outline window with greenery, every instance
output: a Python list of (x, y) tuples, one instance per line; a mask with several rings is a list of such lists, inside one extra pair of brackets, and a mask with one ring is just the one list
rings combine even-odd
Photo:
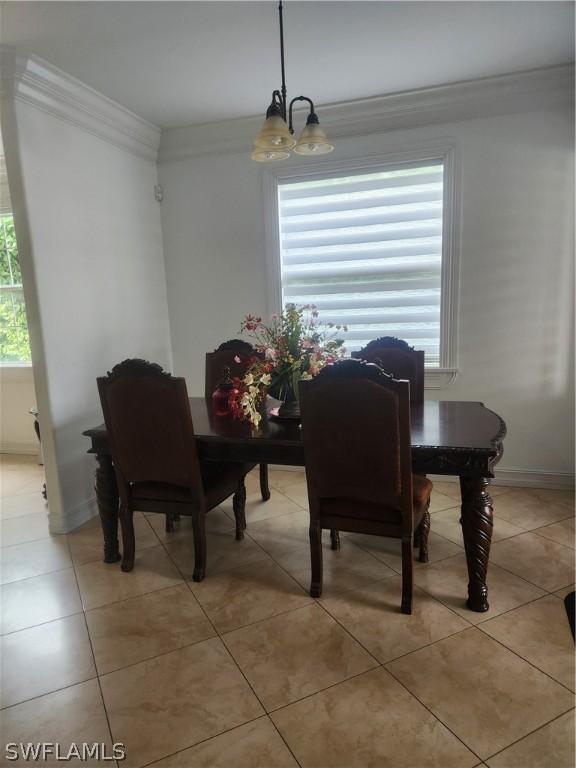
[(0, 364), (10, 364), (29, 363), (31, 359), (28, 330), (20, 266), (13, 219), (13, 216), (0, 216)]

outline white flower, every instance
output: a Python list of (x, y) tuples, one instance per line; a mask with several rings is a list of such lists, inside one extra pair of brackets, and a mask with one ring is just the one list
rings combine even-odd
[(254, 382), (254, 377), (252, 373), (248, 373), (244, 378), (244, 383), (247, 385), (252, 385)]
[(271, 378), (270, 374), (263, 374), (260, 379), (260, 383), (261, 383), (265, 386), (269, 386), (271, 382)]

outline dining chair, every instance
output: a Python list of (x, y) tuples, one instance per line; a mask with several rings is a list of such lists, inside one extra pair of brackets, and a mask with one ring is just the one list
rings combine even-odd
[[(205, 398), (209, 401), (213, 392), (222, 378), (225, 366), (229, 368), (232, 377), (243, 377), (253, 358), (261, 359), (263, 355), (259, 352), (248, 342), (238, 339), (232, 339), (220, 344), (214, 352), (206, 353), (205, 372)], [(261, 463), (259, 467), (261, 496), (264, 501), (270, 500), (270, 496), (268, 472), (268, 465)]]
[(399, 380), (408, 380), (410, 384), (410, 403), (422, 403), (424, 399), (424, 377), (425, 355), (424, 351), (416, 350), (408, 345), (406, 341), (393, 337), (387, 336), (373, 340), (360, 350), (352, 353), (353, 358), (380, 365), (383, 370)]
[(206, 569), (205, 514), (232, 495), (236, 527), (236, 540), (244, 538), (246, 492), (243, 478), (255, 465), (249, 464), (199, 461), (185, 380), (165, 372), (159, 365), (140, 359), (128, 359), (118, 364), (104, 377), (98, 377), (97, 382), (118, 486), (123, 547), (122, 571), (133, 570), (135, 556), (134, 511), (164, 513), (169, 521), (172, 516), (188, 515), (192, 518), (195, 559), (193, 581), (203, 581)]
[(331, 529), (402, 539), (402, 613), (411, 613), (413, 584), (413, 544), (416, 539), (420, 548), (420, 560), (426, 561), (429, 525), (429, 505), (432, 482), (412, 474), (409, 387), (409, 382), (395, 380), (376, 365), (353, 359), (346, 359), (327, 366), (313, 379), (300, 384), (301, 417), (310, 513), (311, 584), (310, 593), (313, 598), (322, 595), (322, 529)]

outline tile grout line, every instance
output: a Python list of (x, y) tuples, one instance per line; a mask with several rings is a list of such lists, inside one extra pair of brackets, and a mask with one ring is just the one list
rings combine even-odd
[[(168, 556), (173, 563), (176, 568), (181, 575), (184, 582), (191, 593), (193, 595), (196, 602), (199, 606), (202, 612), (203, 612), (211, 626), (213, 627), (215, 631), (217, 636), (222, 639), (223, 634), (227, 634), (228, 632), (224, 633), (220, 633), (213, 624), (209, 616), (207, 615), (199, 601), (197, 597), (194, 593), (190, 587), (189, 581), (187, 579), (184, 575), (180, 570), (175, 562), (171, 558), (169, 553), (164, 545), (164, 542), (161, 541), (156, 533), (156, 532), (149, 523), (149, 524), (157, 538), (158, 538), (159, 544), (161, 544), (168, 555)], [(258, 544), (259, 543), (250, 537), (249, 537), (275, 564), (282, 569), (282, 571), (288, 575), (288, 577), (298, 585), (298, 587), (302, 589), (302, 585), (287, 571), (286, 570), (279, 562), (262, 547)], [(115, 601), (112, 603), (106, 604), (102, 606), (98, 606), (93, 609), (89, 609), (92, 610), (97, 610), (100, 608), (105, 608), (110, 605), (115, 604), (119, 602), (123, 602), (126, 600), (132, 599), (136, 599), (140, 597), (143, 597), (148, 594), (152, 594), (158, 591), (162, 591), (164, 589), (172, 588), (178, 585), (170, 585), (170, 587), (161, 588), (161, 590), (152, 590), (152, 592), (148, 592), (143, 595), (138, 595), (128, 598), (123, 599), (125, 600)], [(327, 614), (328, 615), (338, 624), (341, 626), (339, 621), (329, 613), (329, 612), (324, 606), (321, 601), (313, 601), (318, 603)], [(387, 578), (390, 578), (392, 574), (389, 576), (383, 577), (383, 579), (378, 579), (369, 583), (369, 584), (363, 586), (369, 586), (384, 580)], [(342, 627), (353, 639), (356, 643), (357, 641), (364, 649), (364, 647), (360, 641), (356, 638), (344, 627)], [(263, 707), (264, 711), (267, 714), (259, 716), (262, 717), (268, 717), (268, 718), (272, 723), (275, 727), (276, 727), (265, 708)], [(251, 689), (258, 700), (259, 702), (260, 700), (259, 698), (250, 684), (248, 680), (246, 680), (247, 683)], [(226, 647), (228, 652), (236, 665), (237, 666), (238, 666), (237, 662), (231, 654), (227, 647), (225, 646)], [(307, 698), (310, 696), (316, 695), (316, 693), (320, 693), (323, 690), (327, 690), (325, 689), (321, 689), (321, 691), (318, 691), (303, 698)], [(378, 667), (374, 667), (376, 668), (381, 667), (385, 669), (384, 665), (379, 662), (376, 660)], [(243, 566), (243, 565), (237, 566), (235, 566), (239, 568), (241, 567), (245, 567), (252, 564), (253, 563), (248, 563)], [(300, 506), (297, 502), (293, 502), (295, 501), (289, 497), (287, 497), (287, 498), (298, 506)], [(87, 612), (85, 608), (81, 611), (83, 612), (85, 617), (85, 622), (86, 620), (86, 614)], [(288, 613), (292, 611), (293, 610), (299, 610), (297, 609), (291, 609), (291, 611), (284, 612), (283, 614), (275, 614), (278, 615), (284, 615), (284, 613)], [(534, 601), (530, 601), (530, 602), (534, 602), (544, 596), (542, 595), (537, 598), (536, 597)], [(279, 489), (274, 489), (283, 495), (286, 495)], [(73, 563), (73, 567), (75, 572), (75, 577), (76, 575), (76, 567)], [(374, 658), (370, 652), (365, 648), (365, 649), (369, 654), (372, 658)], [(278, 711), (286, 707), (281, 707), (276, 710), (271, 710), (274, 711)], [(152, 659), (165, 654), (157, 654), (157, 656), (155, 657), (151, 657)], [(464, 618), (455, 612), (453, 611), (459, 618)], [(228, 732), (235, 729), (228, 729), (228, 731), (223, 731), (222, 733)], [(238, 667), (239, 668), (242, 675), (243, 675), (244, 679), (246, 679), (244, 674), (243, 674), (241, 669)], [(274, 516), (271, 518), (262, 518), (265, 519), (272, 519), (275, 517), (280, 517), (278, 516)], [(431, 713), (433, 717), (434, 717), (439, 720), (434, 714), (435, 713)], [(452, 610), (449, 605), (444, 607), (446, 607), (450, 610)], [(434, 641), (434, 642), (429, 644), (429, 645), (433, 645), (434, 643), (439, 641)], [(337, 685), (344, 681), (340, 681), (339, 683), (335, 683), (334, 685)], [(538, 729), (544, 726), (540, 726), (534, 730), (540, 730)], [(506, 649), (513, 653), (515, 652), (510, 649)], [(359, 545), (355, 545), (357, 546), (361, 549), (364, 549)], [(255, 561), (254, 564), (255, 566), (257, 562), (262, 562), (260, 561)], [(433, 595), (430, 596), (434, 599), (437, 600)], [(283, 739), (281, 734), (279, 734), (283, 741), (286, 743)], [(409, 691), (410, 695), (414, 696), (414, 694), (413, 694)], [(91, 639), (89, 633), (89, 631), (88, 633), (91, 643)], [(108, 719), (108, 714), (106, 710), (106, 715)], [(97, 675), (98, 679), (100, 676), (98, 673)], [(349, 591), (354, 591), (354, 589), (350, 590), (346, 590)], [(468, 627), (467, 629), (460, 631), (467, 631)], [(196, 643), (192, 643), (188, 645), (192, 645)], [(108, 722), (109, 728), (110, 728), (109, 720)], [(520, 607), (522, 606), (516, 606), (516, 608)], [(477, 626), (472, 624), (471, 624), (471, 626)], [(301, 702), (302, 699), (297, 700)], [(562, 715), (557, 716), (561, 718)], [(440, 534), (436, 534), (442, 537), (443, 538)], [(23, 542), (26, 543), (32, 543), (30, 542)], [(267, 619), (262, 619), (262, 621), (266, 620)], [(49, 622), (42, 622), (45, 623), (51, 623)], [(444, 559), (442, 560), (447, 559), (448, 558), (442, 558)], [(388, 567), (386, 563), (384, 563), (384, 564)], [(422, 591), (426, 592), (426, 589)], [(437, 601), (441, 603), (442, 604), (440, 600)], [(248, 626), (253, 626), (253, 624), (252, 624)], [(290, 749), (291, 754), (293, 754), (291, 750)], [(63, 570), (68, 570), (66, 569), (60, 569)], [(227, 569), (230, 570), (235, 570), (233, 569)], [(550, 594), (555, 594), (553, 593), (547, 593)], [(67, 618), (65, 617), (59, 617), (62, 618)], [(487, 635), (486, 631), (484, 634)], [(263, 706), (261, 701), (260, 704)], [(254, 722), (252, 721), (246, 721), (249, 722)], [(223, 510), (225, 514), (227, 513)], [(287, 705), (285, 706), (291, 706), (289, 705), (291, 704)], [(292, 514), (290, 513), (285, 513), (288, 514)], [(436, 562), (441, 562), (441, 560), (439, 561)], [(516, 577), (519, 578), (523, 578), (521, 577)], [(74, 615), (78, 615), (76, 614), (71, 614)], [(505, 615), (503, 614), (498, 614), (501, 615)], [(269, 618), (273, 618), (271, 617), (266, 617)], [(362, 674), (366, 674), (364, 673), (359, 673)], [(353, 679), (351, 678), (346, 678), (349, 679)], [(259, 718), (254, 718), (257, 719), (261, 719)], [(238, 727), (242, 727), (240, 726), (235, 726)], [(208, 737), (211, 738), (215, 738), (213, 737)], [(515, 535), (519, 535), (521, 534), (517, 534)], [(370, 553), (368, 552), (368, 554), (372, 554)], [(528, 582), (526, 583), (530, 583), (532, 582)], [(77, 588), (78, 586), (78, 582), (77, 584)], [(513, 610), (515, 609), (511, 609), (509, 610)], [(259, 622), (255, 622), (253, 623), (257, 623)], [(19, 631), (21, 630), (17, 630), (15, 631)], [(93, 654), (93, 650), (92, 648), (92, 652)], [(417, 649), (415, 650), (419, 650), (421, 649)], [(330, 686), (328, 687), (332, 687), (334, 686)], [(294, 703), (296, 702), (292, 702), (290, 703)], [(105, 703), (104, 705), (104, 709), (105, 707)], [(199, 742), (197, 743), (201, 743), (203, 742)], [(388, 670), (385, 671), (389, 672)], [(525, 532), (527, 531), (522, 531)], [(508, 537), (511, 538), (513, 537)], [(544, 538), (546, 537), (541, 537)], [(378, 559), (380, 558), (375, 558)], [(382, 562), (384, 561), (379, 561)], [(395, 569), (390, 569), (393, 570)], [(512, 574), (515, 575), (517, 574)], [(77, 583), (77, 578), (76, 581)], [(359, 587), (362, 588), (364, 587)], [(343, 594), (345, 593), (340, 593)], [(508, 612), (503, 612), (506, 613)], [(230, 630), (233, 631), (235, 630)], [(175, 649), (178, 650), (180, 649)], [(405, 654), (408, 655), (410, 654)], [(94, 661), (95, 663), (95, 658)], [(128, 665), (131, 666), (133, 665)], [(559, 681), (554, 681), (557, 682)], [(561, 713), (564, 714), (566, 713)]]
[[(88, 639), (90, 646), (98, 687), (110, 737), (111, 744), (114, 744), (114, 737), (104, 697), (97, 664), (92, 641), (86, 616), (86, 612), (83, 601), (75, 566), (73, 566), (74, 574), (77, 587), (83, 610), (82, 611)], [(116, 759), (114, 762), (117, 768), (118, 768), (118, 762)]]
[[(270, 717), (266, 708), (232, 654), (223, 639), (222, 635), (212, 621), (192, 589), (189, 582), (175, 561), (171, 557), (163, 542), (160, 542), (169, 558), (173, 563), (176, 569), (180, 574), (185, 584), (202, 612), (213, 629), (216, 633), (216, 637), (220, 640), (228, 655), (230, 657), (263, 710), (265, 716), (267, 716), (288, 750), (298, 765), (301, 766), (300, 763)], [(202, 741), (207, 741), (210, 739), (228, 732), (234, 729), (227, 729), (218, 734)], [(188, 749), (197, 745), (193, 744), (183, 749)], [(252, 722), (264, 715), (258, 717), (246, 722)]]
[[(374, 658), (381, 667), (385, 669), (389, 672), (390, 671), (386, 669), (385, 664), (392, 663), (390, 662), (395, 661), (398, 659), (392, 659), (387, 661), (383, 663), (376, 659), (373, 655), (359, 639), (348, 630), (345, 626), (341, 624), (337, 617), (333, 616), (323, 604), (321, 600), (317, 600), (317, 602), (330, 617), (356, 642), (358, 642), (361, 647), (373, 658)], [(423, 591), (435, 600), (436, 600), (441, 604), (452, 612), (456, 616), (463, 619), (468, 622), (469, 626), (462, 630), (460, 630), (449, 635), (446, 637), (454, 637), (452, 636), (462, 633), (460, 632), (465, 632), (472, 628), (479, 628), (478, 625), (473, 624), (459, 614), (455, 611), (453, 611), (451, 607), (446, 605), (439, 600), (433, 595), (429, 593), (423, 588)], [(504, 647), (510, 652), (511, 652), (523, 661), (530, 664), (533, 668), (550, 678), (552, 681), (562, 685), (562, 687), (569, 691), (573, 694), (574, 692), (569, 689), (561, 683), (560, 683), (542, 670), (541, 670), (526, 659), (525, 660), (522, 656), (506, 646), (502, 643), (499, 643)], [(471, 751), (481, 760), (483, 759), (469, 748), (470, 747), (461, 739), (444, 723), (439, 718), (435, 718), (439, 720), (445, 727), (457, 738), (463, 743), (465, 747)], [(446, 638), (440, 638), (440, 639), (427, 644), (421, 648), (416, 649), (397, 658), (404, 658), (407, 656), (411, 655), (411, 653), (415, 653), (425, 647), (429, 647), (435, 644), (441, 640)], [(502, 614), (498, 614), (498, 616), (503, 615), (524, 605), (529, 604), (525, 603), (520, 606), (516, 606), (515, 608), (510, 609), (510, 611), (503, 612)], [(528, 603), (535, 602), (546, 595), (541, 595)], [(381, 581), (385, 581), (385, 577), (384, 579), (373, 582), (369, 585), (365, 586), (371, 586), (375, 583), (379, 583)], [(428, 710), (434, 718), (436, 715), (430, 710)], [(409, 693), (417, 698), (412, 692), (407, 689)], [(462, 553), (457, 553), (454, 557), (460, 556)], [(490, 637), (487, 632), (484, 632), (484, 636), (485, 635)], [(423, 706), (425, 706), (423, 702), (418, 699)], [(417, 589), (422, 589), (418, 584)], [(435, 562), (443, 562), (441, 560)], [(280, 563), (276, 563), (281, 567)], [(356, 545), (361, 548), (361, 545)], [(442, 560), (448, 559), (447, 557)], [(371, 554), (368, 551), (367, 554)], [(496, 616), (491, 618), (497, 618)], [(351, 677), (346, 679), (352, 679)], [(514, 534), (517, 535), (522, 535), (520, 534)], [(435, 535), (440, 535), (439, 533)], [(508, 538), (513, 538), (512, 536)], [(530, 581), (526, 583), (531, 583)], [(326, 690), (325, 688), (321, 690)], [(315, 695), (314, 693), (310, 695)], [(271, 554), (272, 559), (274, 560)], [(480, 624), (482, 623), (484, 622), (480, 622)], [(485, 620), (488, 621), (489, 619)], [(428, 709), (428, 707), (425, 708)], [(444, 538), (446, 537), (441, 537)], [(292, 574), (287, 574), (290, 575)], [(522, 577), (517, 577), (520, 578)], [(536, 586), (538, 585), (533, 585)], [(361, 589), (364, 587), (360, 588)], [(355, 590), (350, 590), (353, 591)], [(343, 682), (345, 681), (340, 681)], [(304, 697), (307, 698), (309, 697)]]
[[(572, 696), (576, 693), (563, 683), (555, 678), (547, 672), (536, 665), (528, 659), (524, 658), (519, 652), (507, 646), (504, 642), (484, 631), (479, 624), (478, 628), (488, 637), (495, 641), (505, 649), (512, 653), (523, 661), (531, 666), (531, 667), (547, 677), (553, 682), (567, 690)], [(535, 602), (548, 596), (546, 595), (530, 602)]]
[[(387, 673), (391, 674), (379, 660), (365, 647), (361, 641), (357, 638), (333, 616), (329, 612), (322, 604), (320, 600), (315, 601), (335, 623), (339, 625), (352, 639), (352, 640), (360, 645), (371, 658), (375, 661), (377, 666), (373, 667), (372, 670), (366, 670), (363, 672), (344, 679), (313, 693), (296, 700), (296, 701), (272, 711), (276, 712), (286, 708), (286, 707), (323, 692), (331, 688), (367, 673), (375, 669), (384, 669)], [(409, 695), (414, 697), (421, 705), (425, 707), (432, 717), (442, 725), (475, 756), (480, 760), (482, 759), (472, 750), (444, 723), (410, 691), (406, 688)], [(270, 555), (274, 561), (284, 570), (283, 566), (279, 563)], [(460, 631), (466, 631), (470, 628), (468, 627)], [(384, 581), (386, 577), (385, 578), (379, 581)], [(387, 578), (391, 578), (389, 575)]]
[[(183, 753), (184, 752), (206, 743), (214, 739), (239, 729), (249, 724), (255, 723), (259, 720), (268, 719), (271, 723), (271, 719), (266, 712), (265, 713), (243, 723), (201, 740), (192, 745), (159, 758), (159, 760), (154, 760), (136, 767), (134, 768), (147, 768), (156, 764), (156, 763)], [(296, 764), (300, 766), (300, 762)]]
[(500, 750), (492, 754), (484, 760), (490, 760), (504, 752), (530, 736), (536, 733), (567, 714), (576, 710), (572, 706), (571, 708), (554, 717), (550, 720), (544, 723)]

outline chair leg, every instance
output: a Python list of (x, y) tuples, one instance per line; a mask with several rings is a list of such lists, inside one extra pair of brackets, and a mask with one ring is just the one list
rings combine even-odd
[(428, 539), (430, 528), (430, 514), (428, 508), (427, 508), (419, 525), (417, 530), (419, 551), (419, 562), (423, 563), (427, 563), (429, 559), (428, 554)]
[(339, 531), (336, 529), (330, 529), (331, 550), (335, 551), (340, 549), (340, 540)]
[(135, 535), (133, 521), (133, 513), (121, 500), (119, 513), (122, 533), (123, 555), (121, 565), (121, 570), (125, 572), (131, 571), (134, 567), (135, 553)]
[(401, 612), (405, 614), (412, 614), (413, 575), (413, 548), (412, 541), (406, 541), (402, 540), (402, 593)]
[(266, 501), (270, 499), (270, 495), (268, 475), (268, 465), (262, 463), (259, 465), (260, 479), (260, 485), (262, 500)]
[(165, 531), (166, 533), (170, 533), (174, 532), (174, 518), (172, 514), (168, 512), (165, 516)]
[(244, 537), (244, 532), (246, 528), (245, 510), (246, 496), (246, 490), (243, 477), (239, 483), (236, 491), (233, 497), (233, 508), (236, 525), (236, 540), (242, 540)]
[(318, 599), (322, 593), (323, 572), (322, 553), (322, 530), (319, 522), (311, 521), (309, 531), (311, 559), (311, 577), (310, 596)]
[(195, 563), (194, 561), (193, 581), (198, 582), (204, 580), (206, 569), (206, 555), (207, 553), (205, 527), (205, 513), (202, 511), (193, 513), (192, 517)]

